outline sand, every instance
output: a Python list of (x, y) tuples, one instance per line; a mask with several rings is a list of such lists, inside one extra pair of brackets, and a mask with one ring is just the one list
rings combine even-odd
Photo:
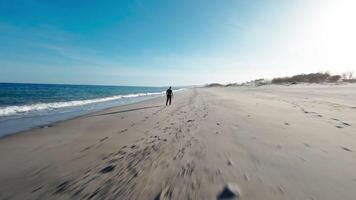
[(293, 86), (267, 86), (252, 88), (203, 88), (191, 89), (175, 94), (172, 106), (165, 106), (163, 97), (130, 105), (118, 107), (14, 135), (9, 136), (0, 140), (0, 199), (216, 199), (221, 196), (225, 183), (233, 184), (238, 188), (240, 199), (263, 200), (293, 199), (354, 200), (356, 195), (356, 85), (339, 86), (303, 85)]

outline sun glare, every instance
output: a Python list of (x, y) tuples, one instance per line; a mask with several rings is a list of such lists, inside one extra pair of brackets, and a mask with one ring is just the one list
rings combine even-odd
[(299, 39), (297, 45), (300, 51), (299, 54), (303, 55), (308, 61), (312, 60), (329, 66), (335, 69), (339, 66), (343, 66), (347, 65), (351, 67), (355, 66), (356, 62), (354, 54), (356, 50), (356, 22), (355, 24), (356, 16), (356, 1), (348, 0), (335, 1), (329, 0), (331, 1), (325, 1), (323, 5), (314, 13), (310, 19), (307, 19), (307, 28), (303, 31), (304, 35)]

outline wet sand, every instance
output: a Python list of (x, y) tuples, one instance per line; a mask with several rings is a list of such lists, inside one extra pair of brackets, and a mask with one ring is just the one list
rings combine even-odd
[(0, 199), (217, 199), (226, 183), (235, 183), (240, 189), (240, 199), (262, 200), (295, 199), (333, 199), (353, 200), (356, 196), (356, 85), (336, 86), (297, 86), (266, 86), (254, 88), (206, 88), (190, 89), (175, 95), (172, 106), (164, 107), (165, 100), (161, 97), (143, 102), (115, 108), (6, 137), (0, 140)]

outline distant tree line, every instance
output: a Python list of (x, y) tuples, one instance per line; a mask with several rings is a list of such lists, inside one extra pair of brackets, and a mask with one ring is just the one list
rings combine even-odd
[(301, 74), (290, 77), (284, 77), (271, 79), (273, 84), (294, 83), (324, 83), (328, 82), (333, 83), (337, 82), (341, 80), (347, 82), (352, 82), (356, 81), (353, 77), (353, 72), (348, 72), (341, 75), (332, 75), (326, 72), (324, 73), (318, 72), (320, 73)]
[(354, 72), (350, 71), (349, 72), (343, 73), (341, 76), (344, 82), (355, 83), (356, 83), (356, 79), (354, 77)]
[(225, 85), (218, 83), (209, 83), (211, 84), (206, 84), (205, 87), (225, 87)]
[(213, 83), (205, 85), (205, 87), (221, 87), (242, 86), (259, 86), (273, 84), (287, 84), (308, 83), (334, 83), (339, 82), (356, 83), (356, 78), (354, 78), (354, 74), (352, 71), (348, 71), (350, 72), (343, 73), (340, 75), (331, 75), (330, 73), (326, 72), (322, 72), (306, 74), (302, 74), (296, 75), (289, 77), (283, 77), (275, 78), (271, 80), (263, 79), (258, 79), (238, 84), (239, 83), (231, 83), (227, 84)]

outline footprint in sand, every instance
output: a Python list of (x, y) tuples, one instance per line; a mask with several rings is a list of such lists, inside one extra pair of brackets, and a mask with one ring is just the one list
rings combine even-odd
[(285, 193), (285, 189), (284, 186), (280, 185), (277, 187), (277, 188), (280, 193), (283, 194)]
[(354, 152), (352, 150), (346, 147), (341, 146), (342, 149), (349, 152)]
[(167, 200), (172, 199), (172, 194), (173, 192), (171, 187), (167, 187), (165, 188), (161, 191), (159, 193), (154, 199), (155, 200)]
[[(351, 124), (347, 123), (335, 118), (332, 118), (330, 119), (341, 123), (342, 125), (347, 126), (351, 126)], [(342, 126), (338, 125), (335, 127), (340, 128), (344, 128)]]
[(249, 177), (247, 173), (244, 173), (244, 177), (245, 181), (249, 181)]
[(42, 189), (43, 187), (44, 186), (40, 186), (31, 191), (31, 193), (33, 193), (38, 191)]
[(56, 191), (54, 193), (56, 194), (61, 193), (65, 191), (69, 188), (70, 184), (70, 181), (65, 181), (63, 182), (59, 185), (56, 187)]
[(116, 166), (114, 165), (110, 165), (108, 166), (107, 166), (104, 168), (100, 170), (100, 173), (105, 174), (103, 173), (108, 173), (114, 170)]
[(228, 160), (227, 163), (227, 165), (232, 166), (233, 164), (234, 163), (230, 160)]
[(310, 148), (311, 146), (307, 143), (303, 143), (305, 147), (306, 147)]
[(87, 150), (91, 149), (91, 146), (89, 146), (85, 148), (80, 151), (81, 152), (87, 151)]
[(342, 121), (343, 125), (350, 126), (352, 126), (350, 124), (343, 122)]
[(131, 145), (131, 147), (129, 148), (133, 149), (137, 149), (139, 147), (136, 145)]
[(129, 129), (124, 129), (118, 132), (120, 134), (125, 132)]

